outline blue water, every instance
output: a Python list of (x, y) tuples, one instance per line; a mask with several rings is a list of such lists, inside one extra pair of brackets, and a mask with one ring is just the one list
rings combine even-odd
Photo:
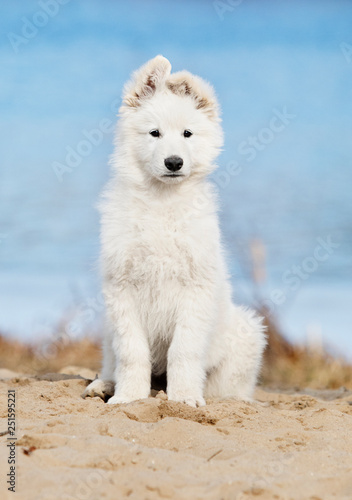
[[(160, 52), (169, 58), (174, 70), (187, 69), (209, 80), (216, 88), (222, 107), (226, 142), (213, 180), (218, 184), (222, 206), (221, 220), (236, 300), (252, 303), (259, 297), (266, 301), (289, 337), (303, 342), (308, 337), (320, 337), (337, 351), (352, 356), (352, 65), (352, 2), (312, 2), (246, 1), (219, 17), (212, 2), (196, 1), (72, 1), (58, 7), (54, 17), (43, 14), (43, 3), (17, 0), (3, 6), (0, 22), (0, 126), (1, 167), (0, 188), (0, 332), (32, 340), (44, 333), (50, 334), (56, 324), (65, 318), (71, 322), (71, 333), (97, 329), (102, 308), (92, 304), (99, 296), (99, 281), (96, 263), (98, 255), (98, 218), (95, 206), (101, 189), (108, 177), (108, 160), (112, 150), (112, 133), (106, 132), (86, 156), (81, 155), (72, 171), (63, 174), (60, 182), (53, 169), (55, 162), (64, 164), (68, 148), (79, 149), (86, 134), (101, 126), (102, 119), (113, 123), (123, 84), (133, 69)], [(259, 240), (265, 251), (266, 278), (253, 288), (249, 248), (253, 240)], [(320, 240), (329, 238), (335, 244), (330, 253), (318, 249), (324, 260), (317, 261), (314, 256)], [(279, 131), (270, 128), (274, 117), (281, 113), (288, 115)], [(293, 288), (294, 265), (307, 269)], [(235, 175), (226, 174), (229, 165), (237, 165)], [(275, 304), (270, 297), (281, 297)]]

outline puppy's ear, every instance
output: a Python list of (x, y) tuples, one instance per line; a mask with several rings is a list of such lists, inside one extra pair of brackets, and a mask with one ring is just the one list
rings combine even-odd
[(149, 61), (135, 72), (134, 73), (131, 80), (125, 86), (123, 94), (123, 107), (128, 108), (137, 108), (143, 100), (153, 96), (158, 87), (162, 86), (165, 82), (171, 71), (171, 64), (164, 56), (159, 55)]
[(198, 76), (195, 76), (186, 71), (182, 71), (173, 74), (167, 81), (167, 86), (175, 95), (187, 96), (191, 97), (195, 102), (196, 108), (201, 110), (206, 113), (208, 117), (216, 121), (219, 121), (220, 110), (218, 102), (214, 91), (211, 85)]

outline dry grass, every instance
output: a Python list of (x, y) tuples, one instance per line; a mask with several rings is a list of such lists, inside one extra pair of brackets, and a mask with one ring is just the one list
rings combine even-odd
[[(267, 319), (269, 343), (265, 356), (261, 380), (262, 385), (280, 388), (294, 387), (327, 388), (336, 388), (342, 386), (352, 388), (352, 367), (343, 360), (335, 358), (326, 352), (313, 352), (306, 347), (293, 345), (282, 336), (273, 322)], [(101, 361), (101, 351), (99, 342), (88, 337), (75, 341), (70, 341), (58, 334), (50, 343), (39, 343), (35, 345), (28, 345), (0, 336), (0, 366), (18, 372), (36, 374), (58, 371), (67, 366), (72, 365), (89, 368), (98, 372)]]
[(283, 335), (279, 332), (274, 322), (267, 318), (266, 321), (268, 328), (268, 347), (266, 350), (261, 380), (263, 385), (269, 386), (273, 386), (281, 388), (294, 387), (300, 388), (307, 387), (318, 389), (331, 388), (331, 389), (343, 386), (352, 388), (352, 365), (348, 364), (344, 359), (335, 357), (323, 350), (314, 350), (306, 346), (295, 345), (286, 340)]
[(94, 370), (98, 371), (100, 367), (101, 354), (100, 345), (98, 342), (86, 337), (80, 340), (74, 341), (62, 342), (60, 339), (49, 343), (25, 344), (13, 341), (0, 335), (0, 366), (17, 372), (31, 374), (40, 374), (50, 372), (56, 372), (67, 366), (71, 365), (90, 368)]

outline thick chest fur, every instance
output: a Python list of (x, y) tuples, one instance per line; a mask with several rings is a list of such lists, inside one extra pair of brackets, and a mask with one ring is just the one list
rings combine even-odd
[(187, 225), (168, 219), (152, 224), (138, 224), (133, 235), (125, 266), (126, 280), (135, 286), (146, 285), (156, 289), (167, 281), (187, 285), (196, 279), (198, 256), (199, 251), (195, 242), (190, 234)]
[(198, 294), (200, 287), (211, 291), (221, 265), (217, 219), (213, 213), (193, 216), (188, 213), (189, 207), (183, 209), (181, 205), (173, 203), (159, 207), (134, 207), (124, 211), (125, 217), (121, 217), (122, 209), (110, 210), (110, 216), (104, 220), (102, 237), (104, 270), (110, 294), (118, 300), (119, 294), (127, 292), (134, 302), (139, 317), (150, 339), (169, 338), (173, 331), (190, 293)]
[(202, 281), (210, 278), (215, 256), (214, 249), (206, 227), (211, 222), (204, 219), (200, 220), (195, 220), (190, 217), (184, 217), (174, 207), (156, 212), (151, 211), (131, 217), (126, 223), (119, 243), (121, 249), (117, 272), (122, 282), (133, 286), (138, 289), (145, 287), (155, 292), (165, 290), (166, 285), (180, 286), (201, 285)]

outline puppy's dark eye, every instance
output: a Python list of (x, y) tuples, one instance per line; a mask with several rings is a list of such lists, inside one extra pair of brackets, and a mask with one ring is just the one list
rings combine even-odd
[(160, 137), (160, 133), (159, 130), (155, 129), (156, 130), (152, 130), (148, 133), (154, 137)]
[(191, 131), (189, 130), (184, 130), (183, 134), (185, 138), (186, 137), (187, 138), (193, 135)]

